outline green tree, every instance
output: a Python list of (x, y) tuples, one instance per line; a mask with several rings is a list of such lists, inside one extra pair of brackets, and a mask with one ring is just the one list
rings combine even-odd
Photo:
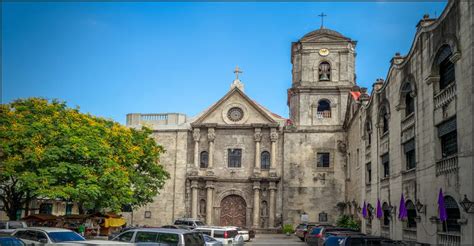
[(10, 104), (2, 104), (0, 108), (0, 197), (4, 205), (3, 209), (11, 219), (15, 219), (17, 210), (24, 208), (33, 198), (49, 198), (77, 202), (82, 213), (88, 209), (117, 211), (125, 205), (140, 206), (152, 201), (164, 184), (169, 175), (158, 162), (160, 156), (165, 150), (150, 137), (151, 129), (131, 129), (109, 120), (81, 113), (76, 109), (68, 108), (65, 103), (56, 100), (50, 101), (39, 98), (18, 99)]

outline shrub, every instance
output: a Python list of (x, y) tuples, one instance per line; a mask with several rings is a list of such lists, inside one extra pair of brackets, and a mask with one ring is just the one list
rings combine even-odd
[(360, 230), (360, 221), (357, 220), (352, 217), (353, 216), (347, 215), (343, 215), (338, 218), (337, 223), (336, 221), (337, 226), (347, 228), (358, 230)]
[(291, 224), (285, 224), (283, 227), (283, 233), (287, 234), (288, 233), (294, 233), (293, 225)]

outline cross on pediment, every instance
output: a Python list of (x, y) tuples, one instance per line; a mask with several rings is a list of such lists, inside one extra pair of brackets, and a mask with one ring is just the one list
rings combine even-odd
[(321, 17), (321, 29), (324, 28), (324, 17), (328, 16), (323, 12), (319, 15), (317, 16)]
[(234, 71), (234, 72), (236, 75), (236, 80), (240, 79), (239, 78), (239, 73), (243, 73), (242, 69), (241, 71), (240, 69), (237, 65)]

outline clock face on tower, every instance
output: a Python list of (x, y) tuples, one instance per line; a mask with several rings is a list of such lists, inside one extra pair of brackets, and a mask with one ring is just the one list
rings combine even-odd
[(244, 113), (242, 109), (238, 107), (233, 107), (228, 111), (227, 116), (230, 120), (236, 122), (242, 120)]
[(319, 50), (319, 54), (322, 56), (326, 56), (329, 55), (329, 50), (324, 48)]

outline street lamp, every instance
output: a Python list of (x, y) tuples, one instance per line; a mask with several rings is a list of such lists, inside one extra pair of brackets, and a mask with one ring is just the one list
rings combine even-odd
[(465, 193), (464, 198), (460, 203), (466, 213), (473, 213), (470, 210), (470, 209), (474, 204), (474, 202), (473, 202), (468, 199), (466, 194)]

